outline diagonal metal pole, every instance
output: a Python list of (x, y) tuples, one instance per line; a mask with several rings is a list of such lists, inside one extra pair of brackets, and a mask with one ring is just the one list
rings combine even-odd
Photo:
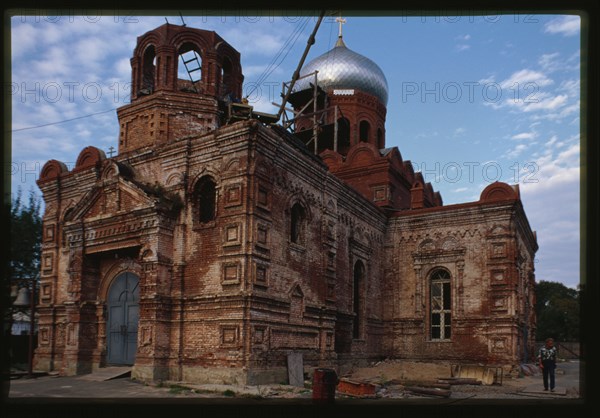
[(277, 114), (277, 121), (280, 118), (289, 97), (296, 81), (299, 77), (299, 74), (302, 67), (307, 56), (311, 46), (315, 43), (315, 36), (325, 14), (325, 10), (323, 10), (320, 15), (314, 29), (309, 38), (307, 42), (307, 45), (299, 63), (294, 73), (289, 87), (284, 97), (280, 108)]

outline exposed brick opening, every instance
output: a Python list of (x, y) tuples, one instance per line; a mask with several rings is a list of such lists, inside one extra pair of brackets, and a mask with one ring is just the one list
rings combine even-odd
[(386, 147), (385, 146), (383, 136), (383, 132), (381, 128), (378, 128), (377, 131), (377, 145), (378, 149), (382, 149)]
[(232, 90), (233, 86), (232, 72), (233, 66), (229, 58), (225, 57), (223, 59), (221, 71), (221, 80), (222, 84), (221, 93), (224, 94), (233, 94)]
[(140, 91), (144, 91), (147, 95), (153, 92), (155, 85), (156, 56), (155, 48), (152, 44), (146, 48), (143, 59), (142, 76), (142, 80), (140, 88)]
[(199, 180), (195, 188), (194, 199), (196, 206), (196, 219), (201, 223), (206, 223), (214, 220), (216, 213), (216, 184), (211, 177), (207, 176)]
[(290, 239), (292, 243), (301, 244), (303, 240), (304, 229), (304, 225), (306, 218), (305, 210), (299, 202), (293, 205), (291, 212), (291, 220)]
[(194, 43), (186, 42), (178, 49), (178, 66), (177, 77), (182, 80), (189, 81), (192, 83), (196, 83), (202, 79), (202, 57), (199, 49)]

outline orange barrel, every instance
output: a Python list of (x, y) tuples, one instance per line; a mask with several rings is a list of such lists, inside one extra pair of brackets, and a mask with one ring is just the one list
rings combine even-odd
[(338, 381), (336, 372), (332, 369), (320, 368), (315, 369), (313, 374), (312, 397), (313, 401), (330, 402), (334, 402), (336, 388)]

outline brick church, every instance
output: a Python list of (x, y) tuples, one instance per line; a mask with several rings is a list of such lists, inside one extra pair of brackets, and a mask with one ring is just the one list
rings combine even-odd
[[(167, 23), (139, 37), (131, 59), (132, 83), (131, 102), (117, 110), (120, 128), (118, 155), (109, 158), (95, 146), (83, 148), (72, 171), (57, 159), (45, 163), (38, 181), (44, 200), (38, 347), (35, 352), (35, 368), (70, 375), (89, 373), (108, 365), (132, 365), (132, 376), (140, 380), (255, 383), (284, 381), (287, 376), (287, 354), (301, 353), (305, 367), (343, 367), (389, 357), (419, 360), (439, 360), (513, 366), (532, 357), (534, 346), (534, 256), (538, 247), (521, 203), (518, 186), (496, 182), (484, 188), (478, 201), (447, 205), (396, 147), (386, 148), (385, 117), (389, 90), (384, 73), (373, 61), (349, 49), (340, 35), (334, 49), (304, 65), (287, 103), (297, 111), (286, 127), (271, 115), (256, 111), (241, 99), (243, 77), (239, 53), (216, 33)], [(184, 67), (188, 77), (178, 77)]]

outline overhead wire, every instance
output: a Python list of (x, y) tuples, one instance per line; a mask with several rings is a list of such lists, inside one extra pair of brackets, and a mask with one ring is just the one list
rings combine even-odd
[[(310, 15), (300, 20), (285, 42), (258, 79), (252, 90), (246, 95), (246, 97), (250, 96), (283, 62), (293, 48), (299, 37), (306, 27), (310, 19)], [(10, 132), (18, 132), (56, 125), (82, 119), (110, 112), (115, 110), (118, 108), (112, 108), (107, 110), (88, 114), (77, 117), (49, 123), (21, 128), (10, 130)], [(283, 58), (279, 59), (282, 55), (284, 53)]]
[[(82, 119), (110, 112), (115, 110), (118, 108), (113, 108), (106, 110), (77, 117), (54, 122), (47, 123), (45, 124), (27, 127), (14, 129), (9, 132), (16, 132), (34, 129), (55, 125), (73, 121)], [(4, 131), (7, 132), (9, 131)]]
[[(246, 95), (248, 98), (283, 62), (295, 44), (300, 35), (304, 30), (310, 19), (310, 15), (300, 20), (290, 35), (260, 76), (259, 76), (252, 89)], [(285, 50), (286, 51), (282, 58), (280, 59)]]
[[(259, 78), (259, 82), (262, 83), (283, 61), (287, 55), (306, 26), (309, 18), (308, 17), (303, 19), (305, 21), (300, 20), (284, 44), (280, 49), (267, 68), (263, 72)], [(277, 61), (286, 48), (288, 49), (288, 51), (282, 60), (280, 60), (278, 64)], [(289, 48), (286, 47), (292, 42), (292, 46)]]

